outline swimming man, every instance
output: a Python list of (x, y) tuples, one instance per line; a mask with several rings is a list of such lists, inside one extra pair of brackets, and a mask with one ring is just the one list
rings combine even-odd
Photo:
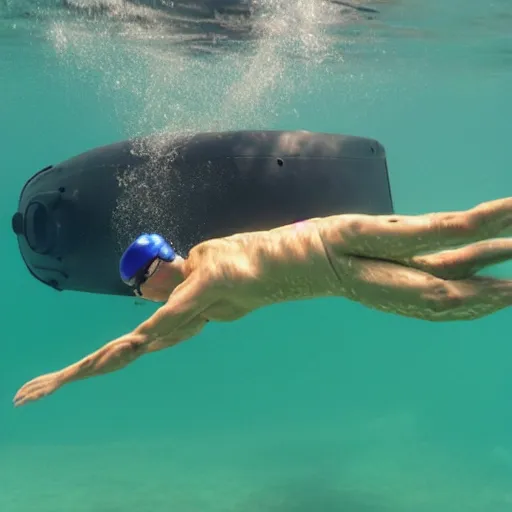
[(142, 235), (125, 251), (120, 264), (121, 276), (137, 295), (164, 304), (149, 318), (129, 333), (109, 343), (85, 358), (61, 370), (37, 378), (24, 385), (15, 396), (14, 403), (18, 406), (37, 400), (72, 382), (118, 370), (145, 354), (168, 348), (199, 333), (208, 321), (234, 321), (259, 308), (280, 302), (323, 297), (343, 297), (382, 311), (429, 321), (473, 320), (489, 315), (512, 304), (512, 281), (476, 276), (477, 272), (485, 267), (512, 259), (512, 239), (503, 238), (512, 231), (512, 197), (479, 204), (466, 211), (409, 216), (378, 216), (347, 214), (309, 220), (267, 231), (246, 233), (203, 242), (192, 248), (186, 260), (176, 255), (170, 244), (158, 235)]

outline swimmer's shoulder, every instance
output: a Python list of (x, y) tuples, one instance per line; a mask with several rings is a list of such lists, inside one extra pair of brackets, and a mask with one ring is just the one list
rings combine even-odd
[(257, 265), (253, 263), (255, 251), (252, 243), (248, 243), (248, 232), (223, 238), (210, 239), (199, 244), (190, 250), (187, 263), (189, 275), (193, 273), (201, 279), (208, 282), (208, 288), (214, 293), (218, 293), (220, 289), (225, 290), (226, 284), (245, 279), (249, 275), (256, 274)]
[(235, 240), (234, 237), (227, 237), (225, 238), (214, 238), (202, 242), (193, 247), (189, 252), (188, 258), (189, 264), (193, 267), (202, 266), (208, 261), (222, 259), (223, 255), (232, 251)]

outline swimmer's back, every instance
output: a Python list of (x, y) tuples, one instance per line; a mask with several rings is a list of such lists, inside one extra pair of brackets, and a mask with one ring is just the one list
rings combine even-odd
[(269, 301), (296, 299), (339, 292), (339, 283), (329, 261), (318, 228), (321, 219), (313, 219), (265, 231), (242, 233), (223, 238), (209, 240), (198, 245), (190, 252), (191, 264), (207, 268), (213, 279), (220, 284), (236, 285), (236, 289), (255, 296), (264, 297)]

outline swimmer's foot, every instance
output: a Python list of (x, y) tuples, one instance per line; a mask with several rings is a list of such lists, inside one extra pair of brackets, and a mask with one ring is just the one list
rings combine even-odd
[(13, 400), (14, 406), (17, 407), (22, 406), (29, 402), (36, 401), (55, 392), (61, 385), (60, 372), (54, 372), (36, 378), (23, 385), (16, 394)]

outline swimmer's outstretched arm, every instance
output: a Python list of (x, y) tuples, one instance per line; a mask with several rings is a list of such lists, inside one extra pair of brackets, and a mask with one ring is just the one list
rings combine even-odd
[(38, 400), (54, 392), (64, 385), (75, 381), (97, 376), (119, 370), (131, 363), (146, 353), (167, 348), (187, 339), (198, 333), (206, 322), (200, 315), (209, 304), (202, 293), (203, 289), (202, 281), (190, 278), (177, 287), (165, 305), (160, 308), (147, 320), (138, 326), (134, 331), (111, 342), (79, 361), (61, 370), (38, 377), (25, 384), (17, 393), (14, 398), (14, 406), (21, 406), (29, 402)]

